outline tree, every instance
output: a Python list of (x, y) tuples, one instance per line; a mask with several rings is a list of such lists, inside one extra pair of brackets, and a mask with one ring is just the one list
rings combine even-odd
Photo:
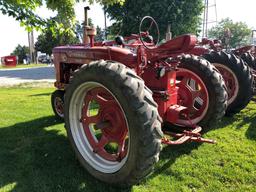
[(37, 41), (35, 44), (35, 48), (36, 50), (47, 54), (50, 55), (52, 54), (52, 50), (54, 47), (62, 45), (79, 43), (79, 38), (75, 35), (72, 33), (66, 32), (62, 32), (58, 29), (56, 27), (54, 34), (53, 31), (49, 28), (51, 27), (46, 27), (39, 36), (38, 35)]
[[(87, 0), (62, 0), (61, 2), (56, 0), (0, 0), (0, 11), (4, 14), (8, 15), (15, 18), (17, 20), (23, 25), (25, 25), (27, 30), (31, 30), (33, 28), (37, 29), (46, 27), (50, 25), (53, 26), (57, 25), (58, 27), (62, 27), (64, 25), (68, 26), (66, 29), (71, 27), (72, 28), (75, 24), (75, 17), (74, 6), (76, 2), (83, 2)], [(47, 8), (53, 11), (57, 11), (59, 17), (63, 19), (61, 23), (64, 24), (60, 25), (54, 20), (49, 19), (47, 20), (40, 17), (36, 14), (36, 9), (44, 4), (48, 7)], [(124, 0), (88, 0), (89, 3), (97, 2), (105, 5), (109, 4), (118, 3), (123, 3)]]
[(225, 31), (230, 31), (231, 33), (231, 37), (229, 43), (230, 46), (234, 48), (238, 47), (239, 46), (245, 45), (249, 43), (251, 32), (251, 30), (246, 23), (242, 22), (234, 22), (229, 18), (228, 18), (221, 20), (216, 26), (210, 29), (208, 33), (210, 38), (214, 38), (219, 39), (223, 42), (225, 43), (226, 41), (225, 35)]
[(69, 36), (68, 34), (53, 34), (51, 30), (46, 30), (41, 34), (39, 35), (36, 43), (35, 44), (35, 48), (36, 50), (46, 54), (51, 55), (52, 53), (52, 49), (57, 46), (69, 44), (74, 44), (79, 42), (77, 38), (73, 36)]
[(113, 28), (110, 29), (111, 32), (115, 32), (126, 36), (132, 33), (138, 33), (139, 29), (139, 24), (141, 20), (144, 16), (149, 15), (156, 19), (159, 26), (162, 39), (165, 35), (168, 23), (170, 23), (172, 28), (172, 32), (174, 36), (180, 35), (186, 33), (193, 33), (198, 34), (199, 32), (200, 20), (201, 22), (200, 16), (203, 10), (203, 4), (202, 0), (160, 0), (126, 0), (123, 6), (117, 4), (105, 6), (105, 10), (110, 18), (116, 21), (113, 25)]
[(103, 41), (104, 39), (104, 30), (103, 30), (98, 26), (96, 27), (97, 35), (95, 37), (95, 41)]
[(19, 43), (18, 45), (11, 54), (12, 55), (18, 56), (18, 63), (23, 63), (23, 60), (26, 59), (27, 59), (27, 55), (29, 54), (29, 48), (26, 46), (21, 46)]

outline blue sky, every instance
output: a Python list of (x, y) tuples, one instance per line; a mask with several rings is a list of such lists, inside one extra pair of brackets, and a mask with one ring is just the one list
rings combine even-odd
[[(256, 0), (245, 0), (241, 1), (235, 0), (216, 0), (217, 6), (217, 15), (219, 22), (223, 18), (229, 17), (235, 21), (242, 21), (247, 23), (252, 28), (256, 29), (256, 18), (255, 14), (256, 6)], [(20, 27), (19, 23), (12, 18), (4, 15), (0, 14), (0, 23), (1, 27), (0, 38), (0, 57), (5, 55), (9, 55), (18, 44), (24, 45), (28, 45), (27, 33), (24, 28)], [(100, 6), (98, 5), (92, 5), (89, 13), (89, 17), (93, 18), (93, 22), (97, 25), (104, 27), (104, 16)], [(83, 8), (86, 4), (78, 3), (75, 8), (77, 19), (81, 21), (83, 20)], [(53, 13), (44, 8), (38, 10), (39, 15), (43, 15), (47, 17), (53, 15)], [(211, 18), (211, 13), (215, 13), (213, 9), (209, 9)], [(214, 2), (214, 0), (209, 0), (209, 2)]]

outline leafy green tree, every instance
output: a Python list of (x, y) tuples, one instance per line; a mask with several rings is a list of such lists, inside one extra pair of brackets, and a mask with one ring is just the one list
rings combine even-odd
[(124, 35), (128, 35), (132, 33), (138, 33), (139, 24), (142, 18), (147, 15), (151, 16), (156, 19), (159, 26), (162, 39), (165, 35), (168, 23), (171, 23), (172, 32), (174, 36), (180, 35), (186, 33), (191, 33), (198, 34), (201, 20), (200, 16), (203, 10), (203, 1), (201, 0), (143, 0), (126, 0), (123, 6), (117, 4), (105, 6), (105, 9), (108, 14), (110, 18), (116, 21), (110, 29), (111, 33), (118, 33)]
[(23, 60), (26, 59), (27, 59), (27, 55), (29, 54), (29, 48), (26, 46), (21, 46), (19, 43), (18, 45), (11, 54), (12, 55), (18, 56), (18, 63), (23, 63)]
[[(61, 31), (61, 29), (55, 28), (54, 33), (51, 29), (50, 26), (48, 27), (46, 27), (39, 36), (38, 35), (37, 41), (35, 44), (35, 48), (36, 50), (47, 54), (50, 55), (52, 54), (52, 50), (54, 47), (62, 45), (79, 43), (79, 38), (75, 35), (76, 31), (79, 28), (75, 28), (74, 31), (72, 29), (72, 33), (70, 33), (66, 31)], [(59, 19), (57, 18), (53, 18), (57, 20)]]
[(96, 27), (97, 35), (95, 37), (95, 41), (103, 41), (104, 39), (104, 30), (103, 30), (98, 26)]
[(221, 20), (216, 26), (210, 29), (208, 33), (210, 38), (214, 38), (219, 39), (224, 43), (227, 42), (227, 38), (225, 34), (225, 31), (229, 30), (231, 34), (230, 40), (228, 40), (229, 46), (233, 47), (233, 48), (244, 45), (248, 44), (250, 40), (251, 30), (246, 23), (242, 22), (233, 22), (230, 18), (226, 18), (226, 19)]
[(104, 30), (103, 30), (98, 26), (96, 27), (97, 35), (95, 37), (95, 41), (103, 41), (105, 37), (104, 36)]
[[(31, 30), (32, 27), (37, 29), (47, 27), (50, 23), (52, 26), (56, 26), (60, 28), (66, 25), (65, 29), (72, 28), (75, 24), (75, 16), (74, 7), (75, 3), (80, 2), (85, 2), (86, 0), (49, 0), (0, 0), (0, 10), (2, 13), (13, 17), (21, 23), (21, 24), (26, 26), (27, 30)], [(57, 21), (51, 19), (47, 20), (40, 17), (36, 14), (36, 9), (44, 4), (48, 7), (47, 8), (53, 11), (57, 11), (59, 18), (62, 18), (61, 25), (55, 22)], [(109, 4), (118, 3), (123, 3), (124, 0), (88, 0), (89, 3), (97, 2), (105, 5)]]
[[(76, 37), (80, 40), (78, 41), (82, 42), (84, 29), (84, 22), (81, 23), (81, 24), (78, 22), (77, 21), (75, 27), (75, 31)], [(93, 20), (90, 18), (88, 18), (88, 24), (90, 27), (94, 27)]]
[(43, 33), (39, 35), (36, 43), (35, 44), (35, 48), (36, 50), (47, 54), (50, 55), (52, 54), (52, 49), (57, 46), (69, 44), (74, 44), (79, 42), (78, 38), (75, 37), (65, 33), (56, 33), (54, 35), (52, 31), (48, 29), (47, 31), (46, 29)]

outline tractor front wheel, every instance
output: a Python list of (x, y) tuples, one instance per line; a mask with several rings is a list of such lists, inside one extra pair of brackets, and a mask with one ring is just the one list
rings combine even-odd
[(161, 119), (158, 113), (157, 106), (152, 97), (152, 93), (146, 87), (143, 80), (133, 71), (122, 64), (110, 61), (105, 61), (101, 60), (82, 66), (82, 68), (75, 72), (73, 78), (67, 88), (65, 96), (65, 124), (70, 141), (78, 159), (88, 172), (98, 179), (108, 183), (124, 186), (136, 184), (138, 182), (152, 171), (154, 165), (158, 160), (161, 147), (161, 140), (162, 136), (161, 125)]
[(62, 119), (64, 118), (64, 94), (65, 92), (61, 90), (57, 90), (53, 92), (51, 96), (51, 102), (52, 108), (54, 113), (57, 118)]

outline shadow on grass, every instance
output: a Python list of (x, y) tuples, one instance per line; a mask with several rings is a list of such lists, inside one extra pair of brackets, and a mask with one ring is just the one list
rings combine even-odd
[[(182, 156), (184, 155), (188, 155), (194, 150), (198, 149), (202, 144), (202, 143), (193, 142), (189, 142), (179, 145), (172, 145), (164, 147), (160, 155), (160, 161), (156, 167), (155, 171), (151, 174), (149, 178), (153, 178), (157, 176), (159, 174), (165, 174), (165, 175), (178, 177), (180, 176), (173, 172), (169, 169), (173, 163)], [(236, 117), (232, 116), (228, 116), (230, 117), (223, 117), (223, 119), (219, 122), (214, 122), (210, 125), (207, 127), (201, 127), (204, 129), (201, 131), (203, 138), (205, 133), (207, 133), (214, 130), (218, 130), (223, 128), (233, 123), (234, 122)], [(175, 127), (171, 126), (177, 131), (179, 127), (173, 126)], [(213, 139), (215, 138), (210, 138)]]
[[(34, 192), (47, 191), (88, 191), (92, 192), (103, 191), (131, 191), (131, 188), (121, 190), (110, 186), (101, 182), (94, 178), (80, 166), (79, 162), (77, 161), (66, 136), (63, 134), (64, 130), (58, 129), (52, 126), (57, 126), (64, 127), (60, 121), (56, 120), (54, 116), (48, 116), (33, 120), (16, 124), (6, 127), (0, 127), (0, 187), (5, 191)], [(200, 143), (188, 143), (177, 146), (168, 146), (163, 148), (160, 157), (160, 161), (157, 165), (155, 170), (149, 178), (150, 180), (160, 174), (179, 177), (169, 169), (172, 164), (183, 155), (187, 155), (200, 146)], [(251, 139), (256, 139), (255, 127), (256, 121), (256, 116), (248, 117), (243, 117), (246, 122), (251, 122), (247, 131), (247, 137)], [(225, 117), (224, 120), (213, 129), (218, 129), (226, 126), (233, 122), (238, 117)]]
[[(188, 142), (180, 145), (164, 145), (159, 157), (160, 161), (159, 162), (156, 166), (154, 171), (149, 177), (149, 179), (156, 177), (160, 174), (163, 175), (167, 175), (171, 177), (174, 175), (177, 177), (179, 177), (169, 169), (172, 164), (175, 163), (176, 160), (183, 155), (187, 155), (191, 153), (192, 151), (193, 150), (198, 148), (201, 144), (201, 143), (192, 142)], [(179, 132), (181, 131), (180, 127), (174, 126), (170, 124), (166, 124), (163, 128), (164, 130), (169, 131)]]
[(50, 91), (49, 93), (45, 93), (37, 94), (29, 95), (33, 97), (36, 96), (48, 96), (52, 94)]
[(191, 153), (192, 151), (193, 150), (198, 148), (201, 144), (201, 143), (200, 143), (191, 142), (180, 145), (172, 146), (168, 146), (164, 147), (160, 155), (160, 160), (165, 163), (162, 163), (156, 167), (155, 171), (151, 174), (149, 178), (151, 178), (155, 177), (160, 174), (162, 174), (170, 176), (174, 176), (174, 174), (177, 178), (179, 176), (177, 175), (168, 169), (176, 160), (177, 159), (183, 155), (187, 155)]
[[(222, 121), (219, 123), (216, 129), (222, 128), (230, 125), (233, 126), (234, 129), (240, 129), (247, 125), (248, 127), (245, 133), (245, 135), (248, 139), (255, 140), (256, 140), (256, 113), (254, 114), (250, 114), (250, 110), (255, 110), (248, 107), (239, 113), (232, 115), (234, 116), (229, 116), (223, 117)], [(234, 124), (233, 123), (237, 121), (239, 122)]]
[[(35, 192), (46, 191), (44, 192), (57, 191), (88, 191), (92, 192), (101, 191), (120, 191), (120, 189), (116, 189), (95, 179), (84, 170), (77, 161), (68, 141), (67, 137), (63, 135), (63, 131), (55, 129), (51, 126), (58, 126), (61, 122), (56, 120), (54, 116), (48, 116), (26, 122), (18, 123), (8, 127), (0, 127), (0, 188), (4, 191)], [(131, 191), (130, 188), (122, 191)]]
[(249, 124), (249, 125), (246, 131), (245, 135), (248, 139), (252, 140), (256, 140), (256, 114), (252, 114), (254, 115), (246, 116), (242, 117), (242, 121), (241, 122), (238, 126), (238, 128), (241, 128), (243, 125), (248, 124)]
[[(186, 144), (175, 146), (166, 146), (162, 151), (160, 157), (160, 162), (153, 173), (149, 178), (153, 178), (160, 174), (164, 174), (170, 176), (174, 176), (178, 178), (180, 176), (170, 170), (170, 166), (178, 159), (183, 155), (189, 155), (192, 151), (197, 149), (200, 147), (201, 143), (186, 143)], [(231, 127), (236, 129), (240, 129), (247, 125), (248, 127), (245, 133), (245, 135), (248, 139), (255, 140), (256, 140), (256, 114), (250, 115), (249, 111), (253, 109), (245, 109), (245, 110), (237, 114), (231, 116), (227, 116), (223, 117), (221, 121), (212, 125), (209, 130), (204, 132), (205, 133), (212, 130), (218, 130), (230, 125), (235, 127)], [(239, 122), (237, 123), (233, 123), (237, 121)]]

